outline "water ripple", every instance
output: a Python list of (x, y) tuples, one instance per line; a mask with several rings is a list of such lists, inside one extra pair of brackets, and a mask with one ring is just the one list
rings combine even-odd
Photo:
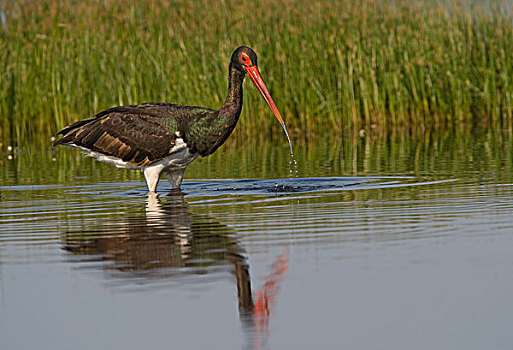
[[(208, 235), (234, 231), (245, 246), (259, 250), (266, 246), (293, 242), (298, 245), (315, 244), (316, 249), (330, 249), (332, 243), (387, 242), (420, 239), (432, 239), (450, 236), (457, 228), (460, 233), (474, 235), (486, 232), (504, 231), (511, 228), (510, 213), (513, 207), (511, 184), (495, 184), (475, 185), (455, 179), (437, 179), (406, 176), (337, 177), (243, 180), (189, 181), (184, 184), (185, 198), (177, 202), (172, 195), (162, 195), (159, 203), (153, 209), (147, 201), (143, 184), (130, 183), (77, 186), (8, 186), (15, 190), (9, 199), (0, 201), (0, 244), (11, 247), (2, 254), (3, 263), (19, 263), (36, 259), (41, 262), (45, 255), (38, 255), (33, 250), (39, 246), (48, 246), (80, 236), (78, 243), (89, 244), (93, 238), (105, 242), (133, 242), (135, 229), (152, 233), (144, 239), (157, 239), (160, 234), (175, 237), (168, 243), (170, 248), (181, 242), (187, 246), (189, 232), (209, 232)], [(188, 263), (194, 265), (207, 265), (213, 262), (202, 256), (189, 257)], [(65, 191), (66, 200), (56, 191), (44, 198), (38, 198), (40, 192), (49, 190)], [(66, 253), (46, 253), (48, 261), (61, 260)], [(208, 255), (221, 247), (209, 246)], [(99, 255), (103, 259), (110, 254), (108, 250)], [(23, 247), (29, 250), (19, 250), (14, 247)]]

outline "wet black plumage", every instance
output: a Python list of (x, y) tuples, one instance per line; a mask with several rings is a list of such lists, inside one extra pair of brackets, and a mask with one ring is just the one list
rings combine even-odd
[[(156, 185), (151, 185), (146, 169), (153, 166), (159, 166), (157, 177), (164, 169), (168, 174), (177, 173), (180, 181), (172, 183), (173, 187), (179, 187), (185, 167), (198, 155), (208, 156), (224, 143), (235, 127), (241, 113), (243, 96), (242, 84), (246, 73), (251, 78), (277, 117), (279, 114), (258, 72), (256, 64), (257, 58), (252, 49), (243, 46), (235, 50), (230, 60), (228, 96), (219, 111), (206, 108), (163, 103), (151, 103), (114, 107), (98, 113), (95, 117), (76, 122), (58, 132), (62, 136), (54, 145), (70, 145), (84, 149), (97, 157), (101, 155), (117, 158), (127, 163), (125, 167), (140, 168), (144, 170), (150, 192), (155, 190)], [(176, 152), (178, 143), (182, 141), (187, 145), (187, 161), (175, 165), (169, 165), (160, 170), (160, 164)]]

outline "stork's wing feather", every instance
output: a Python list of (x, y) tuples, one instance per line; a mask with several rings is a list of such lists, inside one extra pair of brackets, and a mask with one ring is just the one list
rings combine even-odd
[(176, 136), (170, 132), (159, 123), (160, 116), (136, 106), (126, 106), (113, 108), (100, 113), (96, 117), (77, 122), (61, 130), (58, 134), (63, 134), (62, 138), (55, 142), (54, 145), (72, 145), (81, 147), (110, 156), (116, 157), (139, 166), (146, 166), (167, 156), (176, 142)]

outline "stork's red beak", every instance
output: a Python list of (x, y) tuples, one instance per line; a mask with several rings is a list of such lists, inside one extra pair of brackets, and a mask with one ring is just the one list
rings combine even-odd
[(269, 93), (256, 65), (252, 66), (246, 66), (247, 74), (262, 96), (282, 126), (284, 125), (284, 123), (280, 113), (272, 98)]

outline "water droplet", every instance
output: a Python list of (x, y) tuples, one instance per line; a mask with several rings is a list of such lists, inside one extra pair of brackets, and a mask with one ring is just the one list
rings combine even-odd
[[(285, 126), (284, 122), (281, 123), (283, 129), (285, 133), (289, 144), (290, 150), (290, 154), (291, 160), (289, 160), (289, 173), (291, 177), (295, 175), (296, 179), (298, 176), (298, 171), (297, 162), (294, 158), (294, 156), (292, 144), (287, 130)], [(290, 165), (292, 165), (292, 161), (294, 164), (294, 171)]]
[(285, 122), (281, 122), (282, 127), (285, 133), (289, 144), (291, 156), (293, 157), (293, 149), (289, 135), (284, 123)]

